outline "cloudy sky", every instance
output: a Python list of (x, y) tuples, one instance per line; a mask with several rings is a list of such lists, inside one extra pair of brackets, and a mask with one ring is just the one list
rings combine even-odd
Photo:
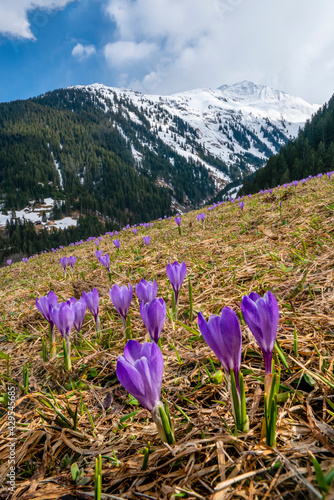
[(28, 98), (56, 88), (98, 82), (113, 86), (130, 88), (153, 94), (169, 94), (199, 87), (214, 87), (246, 80), (280, 89), (314, 103), (325, 103), (334, 92), (334, 4), (331, 0), (211, 0), (0, 0), (0, 101)]

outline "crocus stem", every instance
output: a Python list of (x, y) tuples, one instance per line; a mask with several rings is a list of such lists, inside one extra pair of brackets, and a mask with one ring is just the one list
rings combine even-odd
[(178, 300), (179, 298), (178, 293), (177, 293), (173, 291), (172, 294), (172, 316), (175, 321), (177, 320), (178, 308)]
[(101, 336), (101, 332), (100, 321), (99, 315), (97, 315), (95, 320), (96, 322), (97, 339), (99, 340)]
[(265, 396), (264, 421), (262, 427), (261, 437), (266, 437), (266, 444), (271, 447), (275, 445), (276, 440), (275, 439), (276, 428), (277, 414), (277, 395), (279, 390), (280, 378), (280, 369), (278, 374), (267, 374), (264, 381), (265, 389)]
[(70, 341), (69, 337), (66, 337), (66, 339), (63, 339), (64, 360), (64, 362), (66, 371), (71, 371), (71, 367), (70, 348)]
[(49, 324), (49, 333), (51, 342), (50, 355), (50, 359), (53, 359), (56, 355), (56, 341), (54, 329), (54, 325), (53, 324)]
[(101, 500), (102, 490), (102, 459), (100, 454), (95, 460), (95, 467), (94, 488), (94, 500)]
[(154, 407), (152, 411), (152, 416), (157, 427), (162, 442), (168, 443), (170, 445), (175, 443), (175, 439), (173, 422), (170, 416), (168, 406), (166, 401), (164, 406), (160, 401)]
[(239, 371), (238, 378), (238, 385), (236, 382), (236, 378), (233, 370), (231, 369), (229, 378), (228, 383), (229, 391), (231, 395), (232, 406), (236, 429), (235, 431), (248, 432), (249, 428), (249, 419), (246, 412), (246, 401), (244, 384), (243, 375)]
[(122, 317), (123, 329), (124, 337), (125, 341), (129, 340), (131, 339), (130, 322), (130, 318), (128, 315), (127, 318)]
[(178, 226), (179, 235), (181, 236), (182, 235), (181, 228), (182, 227)]
[(189, 276), (188, 281), (189, 295), (190, 313), (190, 320), (192, 323), (193, 317), (193, 297), (192, 288), (191, 279)]

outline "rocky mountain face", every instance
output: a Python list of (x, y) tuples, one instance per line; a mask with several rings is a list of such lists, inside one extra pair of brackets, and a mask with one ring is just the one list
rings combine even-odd
[(242, 82), (230, 86), (224, 85), (217, 89), (198, 89), (168, 96), (147, 95), (131, 90), (113, 88), (98, 84), (56, 90), (32, 99), (0, 104), (0, 205), (3, 225), (15, 210), (29, 212), (34, 202), (41, 204), (46, 198), (55, 208), (43, 215), (45, 220), (78, 214), (93, 214), (114, 227), (154, 219), (178, 211), (182, 212), (199, 207), (223, 191), (230, 194), (241, 185), (245, 176), (257, 170), (291, 138), (292, 138), (319, 107), (283, 92), (249, 82)]
[[(121, 113), (133, 126), (144, 125), (141, 116), (145, 117), (145, 125), (149, 127), (153, 135), (150, 141), (142, 140), (142, 145), (147, 146), (154, 152), (156, 137), (177, 154), (191, 161), (198, 162), (205, 167), (214, 181), (216, 192), (231, 183), (240, 185), (244, 176), (257, 170), (264, 165), (269, 157), (277, 153), (284, 144), (297, 135), (298, 131), (318, 109), (319, 105), (308, 103), (300, 98), (291, 96), (285, 92), (249, 82), (245, 81), (232, 85), (224, 85), (216, 89), (197, 89), (168, 96), (148, 95), (133, 91), (108, 87), (100, 84), (73, 87), (88, 93), (93, 101), (107, 113)], [(119, 130), (129, 143), (134, 160), (139, 167), (143, 157), (141, 151), (137, 150), (133, 141), (120, 126)], [(170, 157), (171, 170), (174, 165), (174, 158)]]

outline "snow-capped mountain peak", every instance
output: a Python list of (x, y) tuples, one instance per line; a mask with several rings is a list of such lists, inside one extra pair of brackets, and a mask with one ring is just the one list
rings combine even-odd
[[(309, 103), (298, 97), (294, 97), (282, 91), (248, 81), (244, 81), (231, 85), (223, 85), (216, 89), (196, 89), (167, 96), (147, 95), (136, 91), (112, 88), (99, 84), (76, 87), (87, 91), (92, 95), (92, 99), (104, 108), (105, 112), (121, 110), (122, 114), (135, 124), (141, 122), (144, 115), (150, 128), (164, 144), (170, 147), (178, 154), (192, 161), (197, 161), (206, 167), (215, 179), (217, 190), (232, 181), (236, 182), (243, 174), (252, 172), (264, 165), (269, 156), (278, 152), (281, 146), (297, 135), (298, 131), (318, 109), (319, 105)], [(140, 158), (133, 147), (134, 160), (140, 163)], [(145, 145), (154, 150), (154, 143)], [(175, 165), (171, 159), (171, 169)]]

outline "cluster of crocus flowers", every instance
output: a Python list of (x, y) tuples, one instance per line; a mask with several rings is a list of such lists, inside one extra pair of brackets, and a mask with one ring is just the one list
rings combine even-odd
[[(228, 382), (236, 428), (241, 431), (247, 432), (249, 427), (248, 416), (247, 418), (243, 377), (240, 371), (241, 363), (241, 356), (242, 338), (240, 326), (236, 313), (228, 307), (224, 307), (220, 316), (214, 315), (206, 322), (202, 313), (199, 313), (198, 320), (199, 327), (204, 339), (216, 355), (224, 368)], [(271, 292), (267, 292), (263, 298), (253, 291), (249, 296), (243, 296), (241, 306), (242, 313), (250, 330), (253, 334), (261, 349), (264, 357), (265, 365), (265, 415), (263, 429), (263, 436), (269, 446), (274, 446), (275, 436), (277, 413), (277, 395), (279, 387), (279, 377), (272, 373), (272, 355), (275, 344), (279, 319), (279, 307), (276, 299)]]
[(45, 296), (39, 298), (41, 299), (36, 299), (35, 303), (38, 310), (42, 314), (49, 324), (50, 341), (51, 341), (50, 357), (53, 358), (56, 354), (56, 344), (54, 328), (54, 322), (52, 318), (51, 313), (52, 309), (58, 305), (58, 299), (56, 295), (52, 290)]
[(280, 374), (272, 373), (272, 355), (276, 340), (277, 331), (279, 320), (279, 309), (277, 301), (274, 295), (268, 291), (263, 298), (258, 294), (253, 292), (248, 296), (242, 297), (241, 309), (245, 320), (250, 330), (254, 336), (263, 354), (265, 365), (265, 378), (264, 382), (265, 394), (265, 413), (262, 431), (262, 437), (266, 437), (266, 441), (269, 446), (275, 445), (275, 437), (277, 414), (277, 396), (279, 388), (280, 378)]
[(70, 304), (63, 302), (64, 303), (54, 306), (50, 312), (51, 318), (53, 322), (56, 326), (60, 333), (63, 339), (64, 360), (65, 364), (65, 370), (70, 371), (71, 369), (71, 361), (70, 352), (71, 348), (70, 341), (70, 336), (74, 321), (74, 311)]
[(196, 215), (196, 218), (197, 220), (202, 222), (202, 226), (204, 229), (205, 221), (205, 213), (201, 213), (201, 214)]
[(124, 349), (124, 355), (117, 358), (116, 374), (122, 386), (145, 408), (150, 412), (155, 422), (162, 441), (172, 445), (175, 441), (173, 423), (170, 417), (167, 405), (161, 402), (161, 392), (164, 363), (162, 353), (156, 343), (151, 343), (147, 342), (142, 345), (138, 342), (134, 340), (129, 340)]

